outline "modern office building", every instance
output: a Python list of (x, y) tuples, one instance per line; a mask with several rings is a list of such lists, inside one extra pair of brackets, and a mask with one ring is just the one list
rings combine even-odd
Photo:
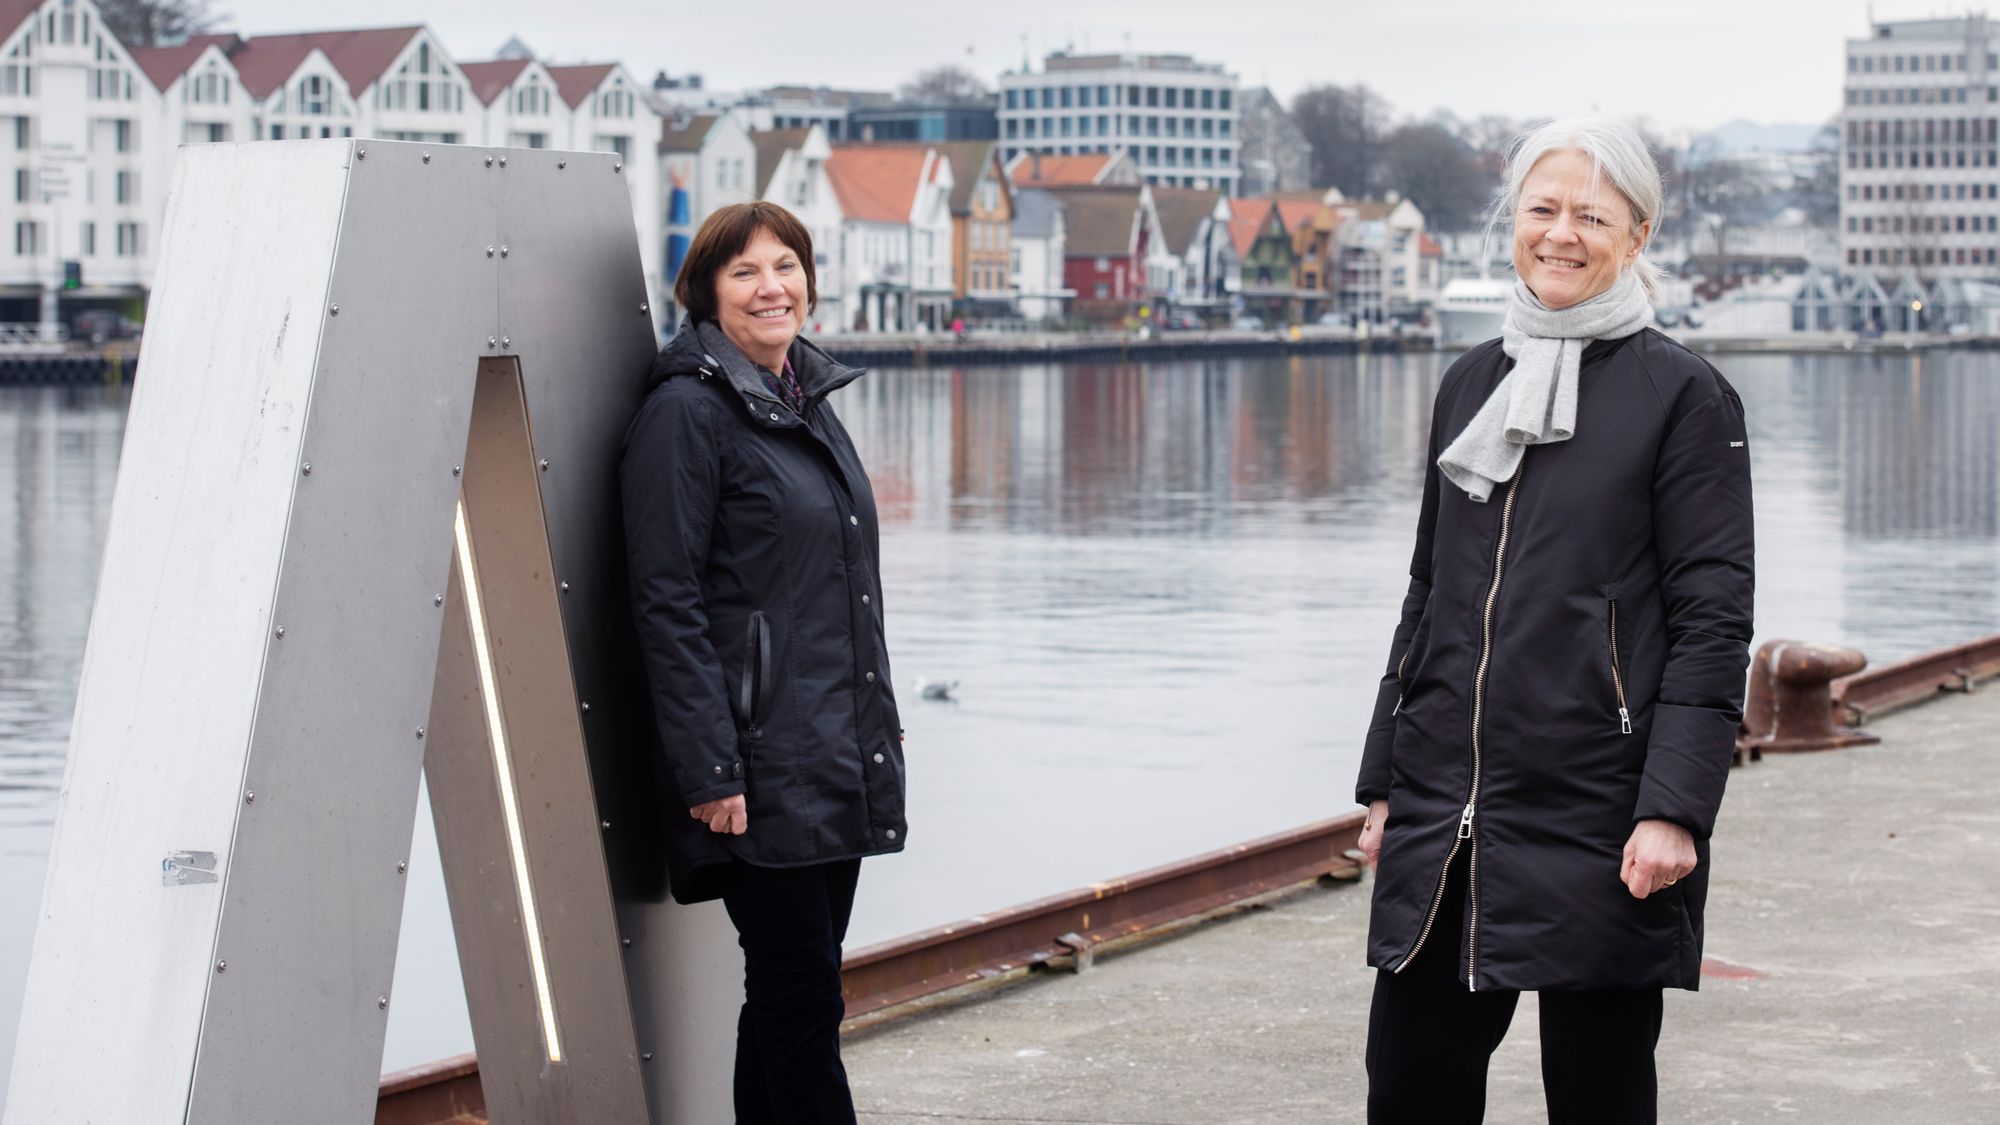
[(1958, 18), (1875, 23), (1868, 38), (1847, 41), (1841, 121), (1840, 230), (1841, 261), (1846, 269), (1896, 276), (1909, 275), (1926, 285), (1936, 280), (2000, 277), (2000, 87), (2000, 46), (1993, 23), (1982, 15)]
[(1057, 51), (1046, 58), (1040, 71), (1009, 72), (1000, 77), (999, 135), (1006, 160), (1030, 152), (1060, 155), (1128, 153), (1147, 184), (1217, 189), (1234, 196), (1239, 190), (1239, 79), (1219, 64), (1202, 62), (1186, 55), (1097, 54), (1079, 56)]

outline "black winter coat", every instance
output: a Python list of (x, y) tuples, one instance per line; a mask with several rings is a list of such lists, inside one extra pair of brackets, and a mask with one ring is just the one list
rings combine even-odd
[[(1513, 367), (1497, 340), (1474, 348), (1451, 366), (1438, 391), (1411, 580), (1367, 739), (1355, 795), (1360, 803), (1387, 798), (1389, 813), (1374, 889), (1368, 963), (1394, 971), (1415, 955), (1453, 955), (1472, 989), (1620, 989), (1698, 986), (1710, 837), (1733, 754), (1752, 630), (1753, 546), (1750, 468), (1741, 399), (1708, 363), (1651, 329), (1620, 340), (1592, 342), (1583, 353), (1574, 438), (1528, 448), (1515, 478), (1496, 487), (1488, 503), (1473, 502), (1437, 470), (1436, 460)], [(1641, 819), (1669, 820), (1693, 834), (1700, 863), (1691, 876), (1640, 901), (1620, 881), (1623, 847)], [(1462, 852), (1472, 868), (1463, 933), (1430, 932), (1447, 864)]]
[[(666, 821), (671, 892), (684, 903), (717, 896), (714, 866), (733, 856), (759, 866), (800, 866), (901, 850), (905, 842), (903, 754), (885, 642), (876, 510), (871, 487), (849, 436), (824, 398), (860, 375), (801, 337), (789, 357), (808, 399), (802, 414), (794, 413), (768, 387), (758, 370), (712, 322), (684, 329), (658, 354), (649, 391), (626, 436), (620, 474), (633, 613), (661, 750), (682, 806), (659, 810)], [(686, 814), (687, 807), (745, 793), (749, 828), (742, 836), (716, 834)]]

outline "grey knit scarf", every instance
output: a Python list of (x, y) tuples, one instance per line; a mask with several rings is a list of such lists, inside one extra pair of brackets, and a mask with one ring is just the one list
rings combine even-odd
[(1451, 442), (1437, 462), (1440, 470), (1475, 502), (1487, 502), (1495, 486), (1514, 477), (1527, 445), (1561, 442), (1573, 436), (1576, 415), (1578, 376), (1582, 351), (1591, 340), (1624, 338), (1652, 323), (1653, 312), (1635, 272), (1626, 269), (1606, 292), (1567, 308), (1550, 310), (1521, 281), (1516, 283), (1503, 325), (1503, 349), (1516, 363), (1461, 434)]

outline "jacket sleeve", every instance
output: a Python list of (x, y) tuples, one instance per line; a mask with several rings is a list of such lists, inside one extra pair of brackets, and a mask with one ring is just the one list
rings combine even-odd
[(1654, 715), (1634, 820), (1659, 819), (1680, 825), (1701, 840), (1711, 835), (1721, 802), (1741, 718), (1753, 614), (1754, 545), (1750, 463), (1742, 404), (1733, 389), (1716, 374), (1712, 391), (1691, 394), (1663, 440), (1653, 479), (1653, 533), (1660, 569), (1669, 650)]
[(1436, 462), (1442, 451), (1440, 436), (1441, 420), (1446, 412), (1448, 379), (1441, 387), (1435, 403), (1421, 507), (1410, 570), (1410, 581), (1402, 606), (1400, 621), (1394, 632), (1385, 672), (1381, 680), (1365, 740), (1355, 793), (1356, 802), (1364, 805), (1389, 797), (1392, 778), (1392, 754), (1398, 704), (1402, 695), (1401, 668), (1430, 595), (1432, 574), (1432, 543), (1438, 508), (1441, 475)]
[(709, 408), (680, 394), (654, 394), (645, 402), (627, 434), (620, 472), (621, 498), (633, 615), (660, 744), (681, 797), (690, 806), (745, 792), (735, 723), (719, 658), (708, 637), (708, 617), (701, 588), (721, 486), (721, 466)]

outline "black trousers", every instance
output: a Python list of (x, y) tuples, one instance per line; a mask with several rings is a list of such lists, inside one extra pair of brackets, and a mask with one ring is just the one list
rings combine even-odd
[(736, 861), (725, 875), (722, 898), (745, 955), (745, 1001), (739, 1017), (734, 1082), (734, 1101), (738, 1125), (852, 1125), (856, 1120), (847, 1078), (839, 1053), (839, 1031), (844, 1012), (840, 975), (841, 951), (856, 890), (860, 859), (798, 868), (761, 868)]
[[(1457, 961), (1464, 928), (1465, 860), (1462, 855), (1449, 872), (1443, 906), (1418, 956), (1400, 974), (1379, 970), (1371, 1007), (1365, 1060), (1369, 1079), (1368, 1120), (1371, 1125), (1469, 1125), (1483, 1121), (1489, 1058), (1506, 1034), (1520, 994), (1512, 991), (1469, 991)], [(1543, 1080), (1550, 1125), (1654, 1125), (1657, 1119), (1657, 1085), (1654, 1056), (1663, 1018), (1660, 988), (1627, 991), (1539, 992)]]

